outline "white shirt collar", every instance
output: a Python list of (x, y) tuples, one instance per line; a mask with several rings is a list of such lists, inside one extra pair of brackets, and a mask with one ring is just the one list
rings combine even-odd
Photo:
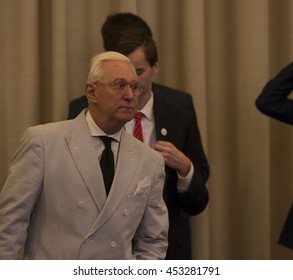
[(116, 133), (112, 135), (108, 135), (98, 126), (97, 125), (92, 118), (92, 117), (89, 111), (87, 111), (86, 115), (86, 119), (90, 132), (91, 136), (104, 136), (106, 135), (114, 139), (119, 142), (120, 142), (121, 135), (122, 133), (122, 129)]
[(141, 110), (138, 111), (141, 112), (142, 112), (146, 118), (147, 118), (151, 121), (152, 121), (154, 117), (153, 114), (153, 105), (154, 101), (153, 94), (151, 91), (151, 96), (149, 100)]

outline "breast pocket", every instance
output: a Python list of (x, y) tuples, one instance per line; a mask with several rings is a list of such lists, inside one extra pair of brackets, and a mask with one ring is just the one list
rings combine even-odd
[(127, 197), (127, 201), (133, 203), (146, 203), (147, 201), (147, 195), (145, 194), (141, 195), (128, 195)]

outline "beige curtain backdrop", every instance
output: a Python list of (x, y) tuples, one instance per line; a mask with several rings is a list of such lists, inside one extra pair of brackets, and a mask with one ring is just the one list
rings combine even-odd
[(211, 168), (211, 175), (209, 180), (210, 202), (208, 208), (200, 215), (192, 218), (193, 259), (293, 259), (293, 251), (278, 245), (277, 240), (293, 198), (293, 128), (268, 118), (257, 111), (254, 102), (266, 82), (293, 59), (293, 0), (287, 0), (24, 0), (0, 0), (0, 92), (1, 96), (0, 141), (0, 188), (3, 186), (12, 157), (26, 128), (33, 125), (66, 119), (69, 101), (83, 94), (90, 58), (97, 53), (103, 51), (100, 28), (107, 15), (116, 12), (133, 12), (145, 19), (151, 27), (158, 45), (160, 60), (160, 72), (156, 81), (192, 93), (203, 141)]

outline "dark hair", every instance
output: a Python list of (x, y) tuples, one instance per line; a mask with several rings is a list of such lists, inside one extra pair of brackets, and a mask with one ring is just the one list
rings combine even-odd
[(139, 30), (140, 30), (140, 32), (146, 36), (152, 37), (152, 33), (150, 28), (146, 22), (141, 18), (138, 16), (131, 13), (117, 13), (107, 16), (107, 17), (103, 25), (102, 24), (101, 32), (103, 39), (104, 48), (106, 51), (109, 50), (109, 45), (114, 38), (121, 32), (127, 29), (131, 28), (135, 28)]
[(107, 47), (107, 51), (115, 51), (121, 53), (126, 56), (127, 56), (135, 50), (140, 47), (142, 47), (146, 58), (151, 67), (158, 61), (158, 53), (157, 49), (156, 44), (152, 37), (147, 36), (140, 31), (140, 29), (134, 28), (129, 28), (129, 29), (122, 31), (109, 43)]

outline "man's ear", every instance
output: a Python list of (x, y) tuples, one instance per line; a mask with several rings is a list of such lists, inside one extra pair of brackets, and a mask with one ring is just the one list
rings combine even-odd
[(96, 87), (93, 85), (89, 83), (87, 83), (86, 86), (86, 96), (89, 102), (95, 103), (97, 102)]
[(153, 73), (153, 75), (157, 75), (159, 71), (159, 61), (158, 61), (153, 65), (152, 69)]

